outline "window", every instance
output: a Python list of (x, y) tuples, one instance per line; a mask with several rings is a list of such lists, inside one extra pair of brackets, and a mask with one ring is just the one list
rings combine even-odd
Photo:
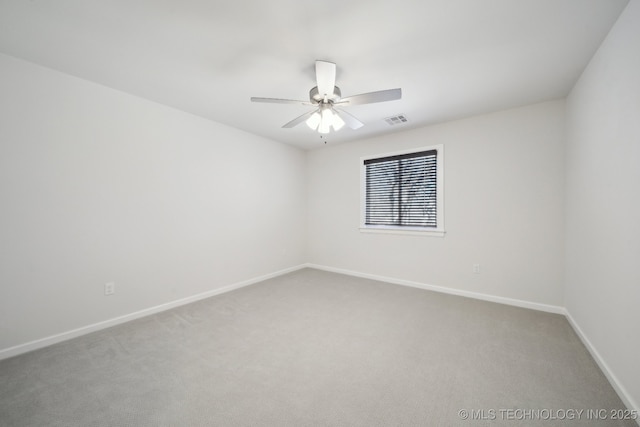
[(443, 236), (444, 232), (443, 221), (443, 145), (436, 146), (363, 158), (361, 159), (362, 177), (362, 208), (361, 231), (420, 233)]

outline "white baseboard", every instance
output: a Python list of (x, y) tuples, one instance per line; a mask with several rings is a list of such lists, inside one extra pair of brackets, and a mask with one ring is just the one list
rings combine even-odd
[(460, 296), (481, 300), (542, 311), (559, 314), (565, 314), (564, 307), (532, 302), (528, 301), (509, 298), (451, 288), (431, 285), (418, 282), (359, 272), (337, 268), (314, 264), (307, 264), (308, 267), (326, 271), (375, 280), (432, 291)]
[(303, 264), (249, 279), (220, 288), (215, 289), (188, 297), (145, 309), (132, 313), (82, 327), (15, 346), (0, 350), (0, 360), (4, 359), (35, 350), (54, 344), (124, 323), (133, 320), (197, 301), (247, 286), (275, 277), (289, 273), (307, 267)]
[(597, 350), (585, 334), (567, 309), (565, 309), (565, 316), (578, 336), (611, 384), (614, 389), (627, 408), (630, 410), (635, 410), (639, 417), (636, 421), (640, 426), (640, 406), (629, 394), (626, 389), (621, 383)]

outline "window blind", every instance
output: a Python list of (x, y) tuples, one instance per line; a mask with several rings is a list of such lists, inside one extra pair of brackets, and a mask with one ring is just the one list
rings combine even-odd
[(366, 196), (365, 225), (421, 227), (437, 227), (437, 150), (430, 150), (418, 152), (364, 160), (366, 179)]

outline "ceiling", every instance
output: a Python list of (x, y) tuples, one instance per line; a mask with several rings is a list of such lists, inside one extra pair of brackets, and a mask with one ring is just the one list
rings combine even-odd
[[(405, 0), (383, 1), (357, 0), (56, 0), (0, 0), (0, 51), (29, 61), (250, 132), (307, 149), (323, 146), (319, 134), (302, 124), (292, 129), (282, 129), (283, 124), (313, 108), (302, 105), (250, 103), (250, 96), (307, 100), (309, 90), (315, 85), (314, 60), (321, 59), (337, 63), (337, 83), (344, 96), (400, 87), (404, 93), (401, 100), (344, 108), (366, 124), (358, 130), (343, 129), (324, 138), (330, 143), (338, 143), (566, 96), (629, 0)], [(403, 114), (409, 121), (393, 126), (386, 124), (385, 117)]]

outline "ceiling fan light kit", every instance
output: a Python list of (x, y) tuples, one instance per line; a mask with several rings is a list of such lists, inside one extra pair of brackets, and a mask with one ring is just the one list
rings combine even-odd
[(335, 131), (340, 130), (345, 124), (345, 123), (329, 104), (324, 104), (306, 120), (306, 124), (313, 130), (317, 130), (319, 133), (324, 134), (330, 133), (331, 127)]
[(290, 128), (304, 122), (312, 129), (322, 134), (330, 133), (331, 129), (337, 131), (346, 126), (355, 130), (365, 125), (360, 120), (343, 110), (335, 108), (336, 105), (345, 106), (367, 104), (401, 99), (401, 88), (373, 92), (342, 98), (340, 89), (335, 84), (336, 64), (326, 61), (317, 60), (315, 64), (316, 80), (317, 85), (309, 91), (309, 102), (296, 100), (252, 97), (251, 102), (298, 104), (318, 106), (316, 110), (310, 111), (296, 118), (281, 127)]

